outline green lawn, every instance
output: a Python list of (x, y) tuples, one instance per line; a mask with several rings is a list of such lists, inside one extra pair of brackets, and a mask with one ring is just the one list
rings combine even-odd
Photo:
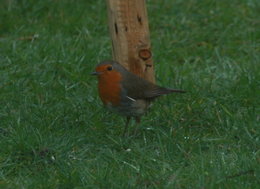
[[(53, 0), (36, 1), (32, 0), (1, 0), (0, 7), (0, 188), (63, 188), (170, 188), (243, 188), (254, 189), (260, 187), (260, 35), (260, 0), (146, 0), (148, 9), (157, 83), (164, 86), (188, 90), (187, 94), (175, 94), (159, 98), (154, 104), (148, 115), (144, 116), (140, 125), (141, 135), (124, 138), (120, 136), (123, 130), (124, 120), (119, 116), (104, 109), (97, 93), (97, 80), (89, 75), (99, 61), (111, 58), (111, 44), (108, 30), (105, 0), (65, 0), (61, 1)], [(131, 128), (135, 126), (132, 121)]]

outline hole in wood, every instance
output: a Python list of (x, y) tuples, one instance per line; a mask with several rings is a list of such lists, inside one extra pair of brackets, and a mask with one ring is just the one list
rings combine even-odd
[(127, 32), (128, 31), (128, 27), (126, 25), (125, 27), (125, 31)]
[(115, 30), (116, 34), (118, 34), (118, 30), (117, 23), (114, 23)]
[(140, 15), (138, 13), (137, 18), (137, 19), (140, 25), (142, 25), (142, 19)]
[(151, 58), (152, 54), (151, 54), (150, 50), (146, 49), (141, 49), (139, 52), (139, 57), (144, 60), (149, 60), (147, 59)]

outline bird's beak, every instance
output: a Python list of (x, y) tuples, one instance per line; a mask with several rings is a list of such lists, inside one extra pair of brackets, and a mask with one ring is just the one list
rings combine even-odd
[(99, 75), (101, 73), (99, 72), (93, 72), (91, 73), (90, 74), (90, 75), (95, 76)]

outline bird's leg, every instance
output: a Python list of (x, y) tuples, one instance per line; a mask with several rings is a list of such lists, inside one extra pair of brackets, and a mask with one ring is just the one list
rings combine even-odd
[(126, 117), (126, 121), (125, 128), (123, 134), (123, 136), (127, 136), (126, 135), (128, 128), (131, 117)]
[(138, 128), (139, 123), (140, 125), (141, 119), (140, 117), (135, 117), (136, 125), (136, 126), (135, 130), (134, 135), (136, 135), (138, 131), (139, 126)]

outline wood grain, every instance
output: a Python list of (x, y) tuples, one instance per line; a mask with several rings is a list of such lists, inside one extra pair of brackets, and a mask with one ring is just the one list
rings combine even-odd
[(107, 0), (108, 13), (110, 33), (112, 41), (113, 51), (113, 58), (125, 67), (130, 71), (154, 83), (155, 82), (153, 64), (151, 48), (148, 20), (145, 2), (145, 0)]

